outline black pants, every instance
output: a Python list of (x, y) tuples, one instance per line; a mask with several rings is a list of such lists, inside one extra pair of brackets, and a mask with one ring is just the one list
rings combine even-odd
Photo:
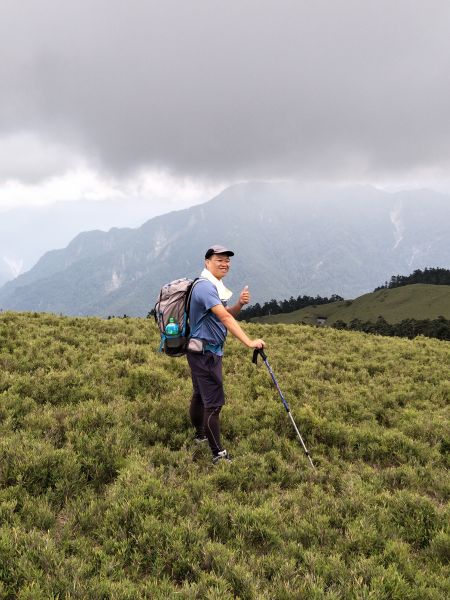
[(191, 401), (190, 412), (191, 421), (196, 430), (198, 436), (206, 435), (213, 455), (217, 455), (222, 449), (220, 431), (220, 412), (225, 401), (224, 397), (222, 373), (222, 357), (211, 352), (199, 353), (188, 352), (187, 357), (191, 372), (193, 387), (193, 393)]

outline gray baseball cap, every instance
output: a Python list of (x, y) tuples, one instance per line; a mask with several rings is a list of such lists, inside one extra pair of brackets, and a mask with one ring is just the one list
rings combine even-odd
[(213, 254), (225, 254), (229, 256), (234, 256), (234, 252), (221, 245), (213, 245), (206, 251), (205, 255), (205, 259), (209, 259)]

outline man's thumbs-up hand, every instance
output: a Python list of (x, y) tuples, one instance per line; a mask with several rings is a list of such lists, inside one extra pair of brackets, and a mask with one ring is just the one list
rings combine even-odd
[(247, 284), (241, 292), (239, 298), (239, 303), (243, 306), (249, 303), (250, 301), (250, 293), (248, 288)]

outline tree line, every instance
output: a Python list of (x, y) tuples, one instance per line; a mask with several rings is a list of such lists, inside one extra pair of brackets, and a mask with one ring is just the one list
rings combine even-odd
[(390, 289), (407, 285), (420, 283), (424, 284), (443, 285), (450, 285), (450, 270), (443, 268), (426, 268), (423, 270), (417, 269), (411, 274), (406, 276), (404, 275), (393, 275), (388, 283), (387, 280), (384, 285), (378, 287), (373, 291), (377, 291), (383, 289)]
[(413, 319), (405, 319), (398, 323), (389, 323), (380, 315), (375, 322), (369, 321), (362, 321), (359, 319), (354, 319), (347, 324), (341, 320), (337, 321), (331, 326), (337, 329), (343, 329), (396, 337), (404, 337), (412, 339), (420, 335), (441, 340), (450, 341), (450, 321), (442, 316), (432, 320), (428, 319), (419, 320)]
[(263, 304), (257, 303), (241, 310), (238, 316), (239, 320), (249, 321), (251, 318), (284, 313), (288, 313), (310, 306), (326, 304), (345, 300), (341, 296), (334, 294), (330, 297), (322, 297), (318, 295), (314, 297), (306, 295), (296, 297), (295, 299), (292, 295), (289, 299), (280, 300), (272, 299)]

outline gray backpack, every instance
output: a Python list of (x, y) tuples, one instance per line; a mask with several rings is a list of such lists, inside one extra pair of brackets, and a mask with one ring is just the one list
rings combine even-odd
[(175, 357), (185, 355), (190, 331), (189, 326), (189, 313), (190, 301), (193, 288), (200, 278), (192, 279), (183, 278), (172, 281), (162, 287), (157, 301), (154, 308), (154, 312), (155, 320), (160, 331), (161, 339), (160, 350), (170, 356)]

